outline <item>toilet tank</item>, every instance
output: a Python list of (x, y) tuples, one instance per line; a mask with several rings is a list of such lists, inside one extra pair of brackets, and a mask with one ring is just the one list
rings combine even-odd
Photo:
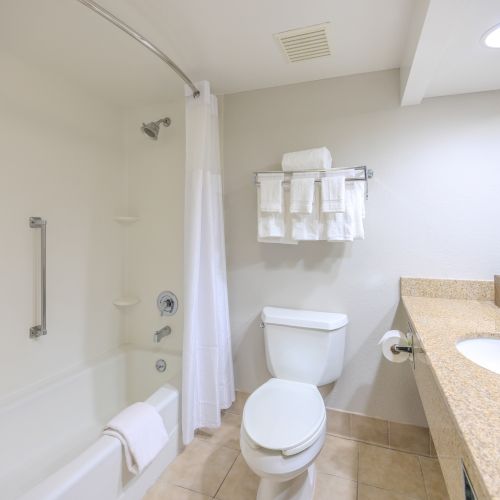
[(333, 382), (340, 377), (343, 367), (346, 330), (349, 318), (345, 314), (272, 307), (264, 307), (261, 316), (264, 328), (267, 367), (273, 376), (279, 378), (313, 384), (319, 386)]

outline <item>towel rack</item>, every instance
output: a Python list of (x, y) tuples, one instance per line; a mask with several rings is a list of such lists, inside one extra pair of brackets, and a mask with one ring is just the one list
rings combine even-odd
[(289, 177), (294, 173), (305, 173), (318, 174), (318, 178), (314, 182), (320, 183), (320, 178), (327, 174), (333, 172), (345, 170), (354, 170), (358, 172), (362, 172), (362, 176), (346, 178), (346, 181), (364, 181), (366, 184), (366, 199), (368, 199), (368, 179), (371, 179), (374, 175), (374, 171), (371, 169), (369, 169), (365, 166), (357, 166), (353, 167), (339, 167), (333, 168), (326, 170), (313, 170), (290, 172), (285, 172), (276, 170), (272, 171), (266, 171), (254, 172), (255, 182), (256, 185), (259, 185), (258, 176), (260, 174), (272, 174), (281, 173), (285, 174), (284, 184), (289, 184)]

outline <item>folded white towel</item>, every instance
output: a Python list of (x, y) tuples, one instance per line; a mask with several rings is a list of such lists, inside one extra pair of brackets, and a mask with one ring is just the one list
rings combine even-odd
[(292, 238), (297, 241), (316, 241), (321, 239), (319, 201), (319, 194), (320, 192), (319, 183), (314, 185), (313, 194), (314, 192), (313, 203), (311, 213), (292, 213)]
[(357, 181), (356, 182), (352, 182), (351, 199), (353, 213), (352, 222), (352, 231), (353, 239), (364, 239), (364, 229), (365, 209), (366, 182)]
[(264, 212), (260, 209), (261, 203), (261, 187), (258, 185), (257, 193), (258, 227), (258, 238), (282, 238), (285, 234), (285, 214), (282, 206), (280, 212)]
[(260, 187), (260, 210), (263, 212), (281, 212), (283, 203), (283, 187), (284, 173), (275, 173), (267, 174), (258, 174), (258, 180)]
[(345, 197), (345, 213), (321, 213), (321, 219), (320, 230), (322, 233), (322, 238), (331, 241), (352, 241), (355, 239), (364, 239), (364, 225), (363, 227), (364, 211), (365, 187), (363, 182), (355, 181), (346, 182)]
[(284, 187), (282, 213), (261, 212), (259, 208), (260, 206), (260, 185), (257, 190), (258, 222), (258, 241), (264, 243), (298, 244), (292, 239), (291, 230), (292, 226), (291, 221), (291, 215), (289, 209), (290, 194), (288, 189)]
[(282, 167), (283, 171), (288, 172), (307, 170), (323, 170), (330, 169), (332, 165), (332, 157), (330, 151), (325, 147), (311, 149), (286, 153), (283, 155), (282, 162)]
[(315, 189), (314, 188), (317, 174), (309, 173), (294, 173), (290, 182), (290, 213), (299, 213), (310, 214), (312, 210)]
[(337, 174), (333, 175), (329, 174), (321, 178), (321, 211), (325, 213), (340, 212), (345, 212), (345, 175), (341, 174)]
[(130, 472), (134, 474), (141, 473), (144, 468), (149, 465), (168, 441), (168, 435), (161, 417), (154, 407), (147, 403), (139, 402), (128, 407), (110, 420), (103, 430), (103, 434), (117, 438), (122, 443), (127, 466)]

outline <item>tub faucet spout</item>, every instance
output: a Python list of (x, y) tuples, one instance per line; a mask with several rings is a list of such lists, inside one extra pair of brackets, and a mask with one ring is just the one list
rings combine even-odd
[(167, 325), (154, 333), (153, 338), (153, 339), (155, 343), (159, 343), (163, 337), (167, 336), (171, 334), (171, 327)]

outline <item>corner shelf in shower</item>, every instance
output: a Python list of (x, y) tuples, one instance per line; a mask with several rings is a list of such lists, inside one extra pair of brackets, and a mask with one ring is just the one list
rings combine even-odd
[(133, 216), (116, 216), (118, 217), (114, 217), (114, 220), (119, 223), (125, 225), (129, 225), (139, 221), (139, 217)]
[(125, 297), (120, 297), (114, 300), (113, 303), (116, 307), (121, 308), (125, 308), (133, 306), (139, 303), (140, 299), (135, 297), (123, 296)]

